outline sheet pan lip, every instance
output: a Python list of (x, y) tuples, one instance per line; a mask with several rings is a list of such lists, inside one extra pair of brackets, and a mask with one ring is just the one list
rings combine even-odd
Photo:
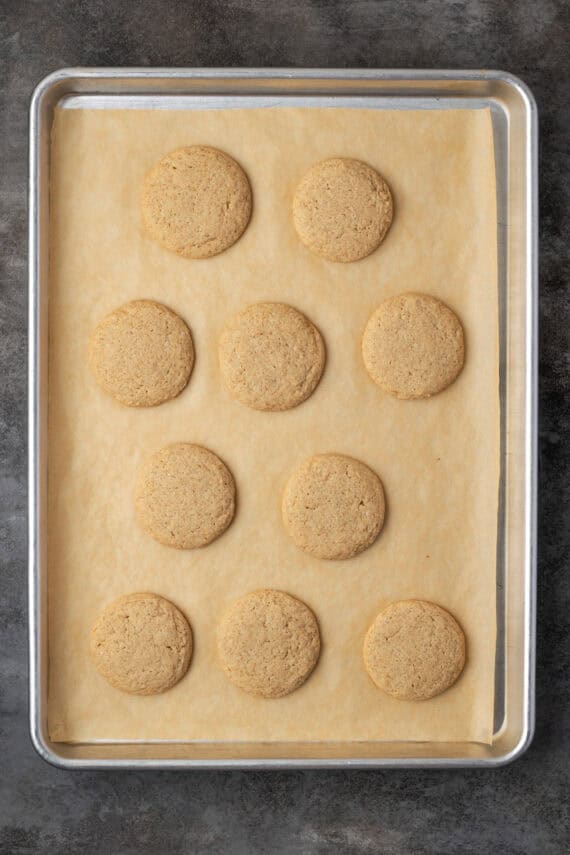
[[(30, 736), (34, 748), (44, 760), (62, 769), (211, 769), (442, 768), (499, 767), (514, 761), (526, 751), (532, 742), (535, 722), (536, 544), (538, 322), (538, 232), (537, 222), (538, 174), (538, 109), (533, 93), (525, 82), (509, 72), (499, 70), (441, 69), (220, 68), (66, 67), (54, 71), (39, 81), (32, 94), (30, 105), (29, 172), (28, 379), (28, 538), (29, 704)], [(39, 630), (40, 598), (38, 544), (39, 540), (39, 416), (38, 349), (39, 298), (38, 257), (39, 242), (38, 227), (39, 200), (38, 171), (40, 111), (44, 100), (59, 83), (79, 78), (94, 79), (113, 79), (118, 77), (137, 79), (193, 78), (198, 79), (238, 79), (373, 80), (501, 80), (512, 88), (524, 103), (527, 126), (527, 165), (530, 179), (527, 188), (527, 228), (530, 239), (527, 248), (527, 295), (530, 309), (527, 313), (527, 406), (525, 417), (527, 439), (526, 458), (527, 525), (525, 531), (525, 578), (527, 591), (525, 618), (530, 631), (526, 638), (525, 661), (525, 707), (524, 725), (517, 745), (504, 755), (485, 758), (384, 758), (279, 759), (269, 758), (233, 760), (149, 759), (98, 760), (61, 757), (47, 742), (42, 729), (39, 684), (40, 643)]]
[(38, 213), (37, 196), (37, 171), (38, 149), (37, 142), (39, 106), (44, 80), (35, 89), (31, 99), (29, 117), (28, 186), (28, 398), (28, 638), (30, 735), (34, 746), (42, 757), (41, 740), (37, 740), (39, 733), (39, 697), (38, 674), (39, 662), (38, 613), (39, 595), (37, 577), (39, 571), (37, 555), (39, 490), (38, 485), (38, 394), (37, 383), (38, 313), (38, 276), (37, 217)]
[(525, 450), (527, 467), (525, 491), (528, 500), (525, 533), (525, 564), (527, 592), (525, 618), (529, 631), (526, 635), (525, 664), (526, 710), (527, 734), (525, 739), (521, 739), (512, 759), (520, 757), (529, 747), (534, 736), (536, 716), (536, 666), (537, 582), (537, 496), (538, 474), (538, 360), (539, 287), (538, 202), (538, 112), (537, 103), (531, 90), (521, 79), (511, 76), (512, 81), (525, 101), (528, 127), (526, 155), (529, 169), (529, 179), (527, 189), (527, 229), (531, 239), (527, 248), (527, 293), (530, 309), (527, 313), (527, 357), (529, 368), (526, 380), (526, 402), (525, 422), (527, 445)]
[(232, 759), (127, 759), (78, 759), (63, 757), (50, 747), (38, 730), (31, 730), (32, 745), (41, 758), (56, 768), (70, 771), (79, 770), (163, 770), (178, 771), (199, 770), (220, 771), (245, 770), (297, 770), (326, 769), (363, 770), (400, 768), (411, 769), (464, 769), (499, 768), (514, 762), (529, 748), (533, 737), (533, 729), (526, 729), (519, 742), (508, 754), (486, 758), (432, 758), (426, 757), (408, 758), (404, 757), (382, 758), (254, 758)]
[(39, 115), (43, 97), (52, 87), (51, 75), (39, 83), (32, 94), (29, 113), (28, 191), (28, 443), (28, 651), (29, 673), (29, 711), (30, 735), (33, 746), (42, 758), (47, 760), (50, 753), (41, 733), (39, 671), (41, 638), (39, 622), (40, 604), (38, 545), (39, 539), (39, 407), (38, 355), (39, 335), (39, 293), (38, 178), (38, 153)]
[(93, 66), (70, 66), (54, 70), (39, 81), (32, 94), (32, 107), (56, 84), (73, 78), (100, 79), (112, 79), (123, 77), (130, 79), (166, 79), (171, 77), (199, 79), (224, 78), (232, 80), (256, 78), (266, 79), (335, 80), (341, 79), (354, 80), (408, 80), (412, 81), (423, 80), (502, 80), (518, 92), (519, 96), (524, 99), (529, 109), (536, 113), (536, 101), (530, 88), (521, 78), (507, 71), (496, 69), (373, 68), (334, 68), (258, 67), (248, 66), (231, 68), (217, 67), (177, 67), (111, 66), (107, 67)]

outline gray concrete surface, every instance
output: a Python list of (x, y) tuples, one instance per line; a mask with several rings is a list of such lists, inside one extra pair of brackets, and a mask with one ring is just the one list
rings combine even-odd
[[(564, 395), (568, 382), (569, 148), (568, 76), (569, 6), (564, 0), (424, 0), (332, 0), (187, 0), (112, 0), (0, 0), (1, 123), (0, 128), (0, 357), (2, 384), (0, 403), (0, 524), (1, 528), (0, 615), (0, 853), (8, 853), (236, 853), (493, 853), (557, 855), (568, 850), (569, 663), (568, 482), (568, 402)], [(34, 84), (49, 71), (69, 65), (228, 65), (505, 68), (523, 77), (535, 91), (541, 114), (541, 353), (539, 637), (538, 654), (538, 722), (535, 742), (526, 756), (512, 766), (492, 772), (214, 773), (173, 774), (66, 773), (47, 766), (34, 753), (27, 735), (26, 575), (26, 173), (28, 100)]]

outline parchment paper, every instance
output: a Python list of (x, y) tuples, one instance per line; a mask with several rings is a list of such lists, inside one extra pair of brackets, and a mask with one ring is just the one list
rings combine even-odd
[[(492, 734), (495, 631), (495, 583), (499, 438), (496, 207), (491, 119), (488, 111), (387, 111), (295, 108), (258, 110), (154, 111), (61, 110), (55, 117), (52, 153), (52, 245), (50, 295), (49, 514), (49, 731), (54, 740), (464, 740), (488, 742)], [(186, 261), (160, 248), (142, 233), (138, 199), (144, 173), (164, 154), (183, 144), (216, 145), (236, 158), (248, 172), (254, 194), (254, 214), (244, 237), (230, 250), (210, 260)], [(222, 388), (217, 359), (217, 339), (227, 316), (260, 299), (289, 302), (308, 314), (324, 335), (328, 356), (324, 378), (313, 397), (286, 413), (259, 413), (234, 402)], [(322, 629), (322, 659), (303, 688), (283, 699), (270, 701), (247, 696), (228, 682), (216, 661), (215, 630), (220, 613), (238, 596), (257, 587), (277, 587), (298, 596), (314, 609)], [(90, 331), (106, 312), (135, 297), (163, 301), (189, 322), (197, 359), (188, 389), (175, 401), (153, 409), (133, 410), (117, 404), (97, 387), (88, 368), (86, 346)], [(385, 529), (374, 546), (352, 560), (327, 563), (303, 554), (286, 535), (280, 517), (281, 492), (291, 471), (306, 456), (327, 450), (353, 455), (375, 468), (384, 482), (389, 510)], [(365, 374), (359, 341), (368, 316), (384, 297), (413, 289), (439, 296), (458, 312), (465, 326), (467, 354), (464, 372), (450, 389), (428, 401), (402, 402), (382, 393)], [(202, 550), (176, 551), (154, 542), (135, 523), (132, 494), (138, 464), (151, 451), (176, 440), (209, 446), (230, 465), (240, 494), (236, 521), (218, 541)], [(110, 688), (88, 659), (88, 630), (102, 608), (120, 594), (149, 590), (168, 597), (186, 613), (194, 630), (195, 650), (189, 674), (175, 689), (157, 697), (133, 697)], [(377, 167), (391, 184), (396, 218), (382, 247), (367, 259), (353, 264), (331, 264), (309, 252), (296, 237), (289, 210), (297, 181), (316, 160), (335, 155), (358, 157)], [(361, 651), (365, 631), (383, 605), (400, 598), (428, 598), (451, 610), (463, 625), (468, 641), (468, 664), (458, 685), (438, 698), (418, 703), (391, 700), (373, 685), (363, 667)]]

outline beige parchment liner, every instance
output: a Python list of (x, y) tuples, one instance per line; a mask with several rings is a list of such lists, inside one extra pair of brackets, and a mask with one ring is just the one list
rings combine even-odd
[[(492, 732), (495, 634), (495, 584), (499, 427), (495, 177), (489, 111), (388, 111), (296, 108), (231, 111), (135, 111), (61, 110), (55, 116), (52, 151), (52, 246), (50, 288), (49, 517), (49, 732), (54, 741), (149, 739), (260, 741), (311, 740), (397, 740), (490, 741)], [(248, 172), (254, 195), (254, 213), (244, 237), (229, 250), (209, 260), (188, 261), (163, 250), (142, 233), (138, 198), (144, 174), (162, 155), (181, 145), (216, 145), (237, 159)], [(216, 344), (225, 319), (249, 303), (263, 300), (287, 301), (306, 313), (322, 331), (328, 356), (324, 377), (310, 400), (286, 413), (257, 413), (232, 400), (221, 385)], [(314, 674), (301, 689), (281, 700), (263, 700), (246, 695), (229, 683), (217, 663), (215, 637), (217, 619), (234, 598), (257, 587), (278, 587), (302, 599), (316, 612), (322, 633), (322, 656)], [(106, 312), (133, 298), (155, 298), (178, 312), (191, 326), (197, 359), (189, 386), (177, 400), (152, 409), (133, 410), (117, 404), (97, 387), (88, 368), (86, 345), (91, 330)], [(298, 549), (286, 535), (280, 517), (281, 492), (291, 471), (306, 455), (329, 451), (351, 454), (375, 468), (384, 482), (388, 506), (386, 527), (374, 546), (350, 561), (318, 561)], [(360, 338), (369, 315), (384, 297), (415, 288), (445, 300), (461, 317), (466, 331), (466, 366), (455, 385), (429, 401), (405, 402), (382, 393), (367, 376), (360, 354)], [(175, 440), (197, 442), (214, 450), (230, 467), (238, 484), (239, 506), (235, 522), (219, 540), (202, 550), (178, 551), (153, 542), (135, 523), (132, 495), (137, 467), (146, 455)], [(152, 591), (171, 599), (190, 618), (196, 646), (189, 674), (173, 690), (156, 697), (133, 697), (113, 689), (95, 672), (88, 655), (89, 628), (101, 609), (115, 597), (133, 591)], [(290, 212), (295, 185), (314, 161), (336, 155), (361, 158), (380, 170), (391, 186), (396, 216), (383, 246), (367, 259), (351, 264), (332, 264), (306, 250), (295, 234)], [(428, 598), (451, 610), (463, 625), (468, 641), (468, 664), (457, 686), (434, 700), (416, 703), (392, 700), (375, 687), (364, 670), (361, 651), (365, 631), (382, 606), (401, 598)]]

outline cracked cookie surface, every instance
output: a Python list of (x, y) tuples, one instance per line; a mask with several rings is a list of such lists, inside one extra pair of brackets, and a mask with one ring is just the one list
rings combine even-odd
[(416, 600), (407, 600), (393, 603), (379, 613), (366, 634), (363, 651), (364, 660), (367, 672), (376, 685), (389, 695), (404, 700), (424, 700), (437, 696), (452, 686), (457, 680), (465, 665), (465, 638), (462, 628), (450, 613), (438, 605), (431, 602)]
[(444, 390), (458, 377), (464, 365), (464, 334), (462, 325), (457, 316), (445, 303), (427, 294), (407, 293), (386, 299), (370, 317), (364, 332), (362, 342), (362, 354), (366, 369), (375, 383), (388, 393), (400, 399), (427, 398)]
[(293, 219), (296, 230), (303, 244), (322, 257), (334, 262), (352, 262), (370, 255), (384, 240), (393, 219), (393, 202), (391, 192), (384, 178), (368, 164), (355, 159), (335, 157), (316, 163), (303, 177), (296, 190), (293, 202)]
[(231, 523), (235, 512), (235, 483), (231, 472), (216, 454), (201, 446), (188, 443), (180, 443), (167, 446), (152, 455), (140, 469), (135, 491), (135, 503), (137, 518), (142, 528), (156, 540), (162, 544), (180, 549), (191, 549), (206, 546), (222, 534)]
[(264, 589), (249, 593), (235, 601), (223, 617), (218, 628), (218, 652), (223, 669), (230, 681), (246, 692), (266, 698), (280, 698), (296, 690), (306, 681), (318, 661), (320, 650), (320, 635), (317, 620), (310, 608), (298, 599), (282, 591)]
[(251, 408), (268, 411), (281, 411), (296, 407), (311, 395), (320, 381), (325, 365), (325, 347), (319, 331), (307, 317), (292, 306), (280, 303), (259, 303), (249, 306), (226, 323), (219, 342), (219, 361), (223, 380), (232, 397)]
[(188, 621), (174, 604), (159, 595), (145, 592), (122, 596), (107, 606), (94, 623), (90, 635), (90, 654), (97, 670), (113, 687), (132, 694), (145, 695), (159, 694), (174, 686), (185, 674), (189, 666), (193, 648), (192, 632)]
[(282, 515), (286, 530), (298, 547), (316, 557), (330, 560), (351, 558), (370, 546), (377, 538), (383, 526), (385, 513), (385, 500), (382, 482), (376, 473), (362, 462), (346, 455), (330, 453), (312, 456), (304, 461), (293, 473), (285, 488), (282, 504)]
[(203, 259), (219, 254), (235, 243), (245, 231), (250, 219), (252, 208), (252, 194), (248, 178), (241, 166), (231, 157), (218, 149), (201, 145), (178, 148), (164, 157), (148, 173), (144, 182), (141, 201), (142, 218), (147, 233), (164, 248), (188, 259)]
[(89, 342), (89, 360), (92, 371), (100, 387), (122, 404), (132, 407), (150, 407), (159, 405), (179, 395), (189, 382), (194, 363), (194, 351), (192, 337), (188, 326), (178, 315), (162, 304), (151, 300), (136, 300), (125, 304), (107, 315), (94, 329)]

